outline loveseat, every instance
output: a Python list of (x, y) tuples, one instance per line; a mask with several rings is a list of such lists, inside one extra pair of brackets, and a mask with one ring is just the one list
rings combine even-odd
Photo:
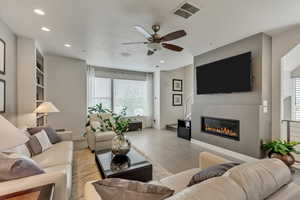
[(67, 200), (71, 198), (72, 179), (73, 145), (71, 133), (67, 132), (65, 133), (61, 133), (57, 132), (62, 141), (58, 143), (53, 145), (53, 147), (38, 155), (31, 157), (46, 173), (14, 180), (0, 183), (0, 196), (8, 194), (26, 190), (35, 187), (52, 183), (55, 183), (54, 200)]
[[(228, 160), (213, 154), (206, 152), (202, 152), (199, 157), (199, 168), (192, 169), (170, 176), (159, 181), (153, 181), (152, 184), (161, 184), (175, 190), (175, 194), (165, 200), (265, 200), (300, 200), (300, 186), (291, 181), (292, 177), (290, 170), (283, 162), (277, 159), (266, 159), (242, 164), (231, 169), (222, 176), (210, 179), (198, 184), (188, 187), (187, 186), (193, 175), (202, 170), (214, 165), (229, 162)], [(97, 193), (91, 181), (85, 184), (85, 200), (101, 200), (101, 197)]]

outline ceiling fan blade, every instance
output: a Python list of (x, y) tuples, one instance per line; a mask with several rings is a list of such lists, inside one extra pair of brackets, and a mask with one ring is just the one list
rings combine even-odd
[(148, 32), (141, 26), (134, 26), (135, 29), (139, 32), (146, 38), (149, 40), (150, 39), (152, 39), (152, 35)]
[(127, 42), (125, 43), (121, 43), (122, 45), (126, 45), (139, 44), (148, 44), (148, 42)]
[(166, 43), (162, 43), (162, 46), (167, 49), (179, 52), (183, 50), (183, 48), (179, 46), (171, 44)]
[(150, 50), (148, 50), (147, 55), (150, 56), (154, 54), (154, 52)]
[(162, 42), (174, 40), (178, 39), (185, 36), (186, 34), (187, 33), (183, 30), (178, 30), (180, 31), (176, 31), (168, 34), (162, 37), (161, 40)]

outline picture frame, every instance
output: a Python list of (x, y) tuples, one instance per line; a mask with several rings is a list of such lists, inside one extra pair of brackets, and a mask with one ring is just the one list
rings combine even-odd
[(172, 85), (172, 89), (173, 91), (182, 92), (183, 90), (183, 81), (179, 79), (173, 79)]
[(4, 40), (0, 38), (0, 74), (4, 74), (3, 75), (5, 74), (6, 62), (6, 44)]
[(6, 103), (6, 84), (5, 80), (0, 79), (0, 113), (5, 113)]
[(172, 99), (172, 105), (175, 106), (182, 106), (182, 94), (173, 94)]

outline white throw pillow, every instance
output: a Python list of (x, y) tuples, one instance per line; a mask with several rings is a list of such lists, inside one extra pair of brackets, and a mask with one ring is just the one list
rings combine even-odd
[(34, 135), (38, 140), (42, 148), (42, 152), (46, 151), (48, 149), (53, 147), (51, 146), (53, 146), (48, 137), (47, 133), (43, 130), (40, 131), (40, 132)]

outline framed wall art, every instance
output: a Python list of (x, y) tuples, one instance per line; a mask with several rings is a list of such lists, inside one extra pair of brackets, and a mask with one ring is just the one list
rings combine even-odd
[(6, 101), (5, 103), (6, 99), (6, 88), (5, 81), (0, 79), (0, 113), (4, 113), (5, 111)]
[(179, 79), (173, 79), (172, 87), (173, 91), (175, 91), (182, 92), (183, 88), (183, 81)]
[(0, 74), (5, 74), (6, 56), (6, 45), (5, 41), (0, 38)]
[(173, 106), (182, 106), (182, 94), (173, 94), (173, 99), (172, 97), (173, 101), (172, 99), (173, 104), (172, 102)]

